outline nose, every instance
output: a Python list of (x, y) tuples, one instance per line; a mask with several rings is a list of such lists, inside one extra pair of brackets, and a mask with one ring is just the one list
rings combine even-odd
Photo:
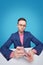
[(23, 29), (24, 27), (25, 26), (20, 27)]

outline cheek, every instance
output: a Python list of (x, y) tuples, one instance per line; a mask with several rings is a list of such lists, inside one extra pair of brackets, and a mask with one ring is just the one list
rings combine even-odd
[(25, 27), (24, 28), (25, 30)]
[(18, 29), (21, 29), (20, 25), (19, 27), (18, 25)]

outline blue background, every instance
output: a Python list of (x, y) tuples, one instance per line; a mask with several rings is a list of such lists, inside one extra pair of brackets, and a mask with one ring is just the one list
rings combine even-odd
[[(18, 18), (22, 17), (26, 18), (27, 22), (27, 26), (26, 30), (29, 31), (42, 42), (43, 42), (43, 0), (0, 0), (0, 47), (5, 43), (12, 33), (16, 32), (17, 30), (17, 22)], [(34, 44), (31, 45), (34, 46)], [(12, 45), (12, 47), (13, 47), (13, 46)]]

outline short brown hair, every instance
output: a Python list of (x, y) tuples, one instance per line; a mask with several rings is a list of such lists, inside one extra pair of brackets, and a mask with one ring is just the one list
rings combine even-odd
[(18, 24), (20, 20), (22, 20), (26, 22), (27, 22), (25, 18), (19, 18), (17, 24)]

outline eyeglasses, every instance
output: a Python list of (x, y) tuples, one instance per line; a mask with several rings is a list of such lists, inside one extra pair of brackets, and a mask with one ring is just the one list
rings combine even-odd
[(26, 25), (18, 24), (21, 26), (26, 27)]

